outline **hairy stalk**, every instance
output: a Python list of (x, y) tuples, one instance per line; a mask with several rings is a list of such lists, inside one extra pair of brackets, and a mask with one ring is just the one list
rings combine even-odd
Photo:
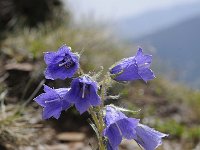
[(105, 127), (104, 120), (103, 121), (103, 116), (104, 102), (106, 94), (106, 83), (108, 79), (107, 75), (105, 75), (104, 78), (101, 83), (101, 96), (100, 94), (102, 103), (101, 105), (96, 107), (96, 114), (95, 111), (90, 112), (92, 113), (92, 117), (94, 117), (94, 122), (96, 119), (96, 123), (95, 123), (99, 132), (99, 149), (101, 150), (105, 150), (105, 144), (104, 146), (103, 136), (102, 134)]
[(100, 97), (101, 95), (102, 104), (99, 106), (97, 108), (99, 121), (100, 123), (100, 129), (102, 133), (105, 127), (103, 117), (103, 110), (105, 98), (106, 92), (106, 87), (105, 83), (106, 85), (107, 76), (105, 75), (103, 80), (102, 81), (101, 88), (102, 86), (101, 90), (101, 94)]
[(105, 150), (105, 148), (103, 140), (102, 132), (103, 132), (102, 128), (102, 124), (100, 122), (98, 118), (100, 117), (98, 116), (97, 118), (97, 115), (94, 109), (95, 108), (90, 108), (89, 111), (90, 115), (91, 115), (94, 122), (97, 128), (98, 132), (98, 140), (99, 150)]

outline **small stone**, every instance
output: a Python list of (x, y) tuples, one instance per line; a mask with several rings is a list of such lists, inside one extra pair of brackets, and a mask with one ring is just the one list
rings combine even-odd
[(132, 149), (137, 150), (141, 150), (141, 149), (138, 145), (134, 140), (123, 140), (121, 144), (120, 143), (120, 148), (123, 150), (134, 150)]
[(83, 142), (73, 142), (69, 144), (70, 149), (73, 150), (82, 150), (85, 146)]
[[(44, 150), (71, 150), (68, 145), (64, 144), (58, 144), (54, 145), (50, 145), (44, 147), (46, 148)], [(42, 150), (44, 149), (40, 149)]]
[(86, 137), (84, 133), (72, 132), (64, 132), (59, 134), (58, 134), (56, 138), (60, 141), (83, 141), (85, 138)]
[(17, 70), (22, 71), (29, 72), (33, 70), (33, 65), (29, 63), (13, 63), (5, 65), (5, 69), (8, 70)]
[(199, 144), (197, 144), (194, 150), (200, 150), (200, 141)]

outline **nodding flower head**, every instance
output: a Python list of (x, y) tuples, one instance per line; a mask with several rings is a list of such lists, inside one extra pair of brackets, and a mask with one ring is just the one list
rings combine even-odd
[(70, 47), (68, 47), (65, 45), (63, 45), (63, 46), (59, 48), (57, 52), (46, 52), (44, 56), (45, 63), (47, 64), (47, 67), (45, 71), (45, 77), (48, 79), (54, 80), (57, 79), (63, 79), (63, 80), (67, 78), (71, 78), (75, 73), (79, 67), (79, 58), (77, 54), (72, 53)]
[(146, 150), (154, 150), (159, 146), (162, 144), (162, 138), (168, 136), (168, 135), (155, 130), (147, 126), (142, 124), (138, 124), (138, 126), (136, 128), (136, 136), (135, 141), (140, 145)]
[(82, 114), (83, 112), (87, 111), (90, 106), (97, 106), (101, 103), (99, 95), (97, 94), (98, 88), (97, 83), (91, 79), (91, 77), (85, 75), (74, 79), (71, 84), (71, 88), (67, 94), (66, 93), (65, 99), (70, 102), (70, 103), (75, 104), (76, 109)]
[(43, 119), (47, 119), (51, 117), (58, 119), (60, 115), (62, 110), (65, 110), (69, 108), (71, 104), (63, 99), (65, 95), (66, 95), (69, 90), (69, 88), (65, 88), (53, 89), (49, 87), (46, 85), (44, 85), (44, 89), (45, 93), (43, 93), (38, 96), (34, 99), (37, 103), (43, 107)]
[(129, 118), (124, 114), (122, 112), (111, 106), (107, 106), (106, 109), (106, 114), (104, 118), (106, 126), (102, 134), (108, 138), (108, 146), (107, 144), (108, 149), (114, 150), (118, 150), (118, 146), (121, 142), (123, 138), (130, 140), (132, 139), (134, 140), (146, 150), (153, 150), (157, 148), (158, 146), (162, 144), (162, 138), (166, 136), (168, 136), (149, 127), (139, 123), (139, 119), (131, 118)]
[(141, 79), (145, 81), (146, 82), (155, 78), (155, 76), (151, 69), (149, 69), (150, 65), (152, 61), (152, 56), (150, 55), (144, 55), (141, 48), (139, 48), (137, 52), (136, 56), (131, 57), (123, 59), (114, 65), (110, 69), (110, 74), (113, 79), (117, 81), (129, 81)]
[(128, 139), (132, 139), (136, 138), (136, 133), (135, 128), (137, 127), (139, 120), (140, 119), (130, 118), (129, 118), (124, 114), (115, 108), (111, 106), (107, 106), (106, 109), (106, 114), (104, 118), (106, 126), (106, 127), (104, 130), (103, 135), (107, 137), (108, 139), (108, 147), (112, 147), (113, 150), (117, 150), (118, 148), (118, 146), (121, 142), (123, 137), (124, 138)]

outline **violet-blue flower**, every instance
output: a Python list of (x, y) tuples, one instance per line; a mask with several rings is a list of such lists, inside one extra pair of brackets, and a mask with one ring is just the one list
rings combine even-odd
[(44, 56), (45, 63), (47, 64), (47, 67), (45, 71), (45, 78), (53, 80), (58, 79), (63, 79), (63, 80), (67, 78), (71, 78), (75, 73), (79, 67), (79, 58), (76, 54), (71, 52), (71, 48), (66, 46), (67, 45), (63, 45), (63, 46), (59, 48), (57, 52), (46, 52)]
[(75, 104), (76, 109), (81, 113), (79, 114), (85, 113), (83, 112), (87, 111), (90, 106), (97, 106), (101, 104), (100, 98), (98, 94), (97, 95), (98, 87), (98, 86), (96, 82), (91, 79), (91, 77), (85, 75), (74, 79), (71, 84), (71, 88), (67, 94), (66, 93), (65, 99), (69, 101), (70, 103)]
[(53, 89), (49, 87), (46, 85), (44, 85), (44, 92), (46, 93), (43, 93), (38, 96), (34, 99), (37, 103), (43, 107), (43, 119), (47, 119), (51, 117), (53, 117), (57, 119), (59, 118), (62, 110), (65, 110), (69, 108), (71, 104), (63, 99), (65, 95), (66, 95), (69, 90), (69, 88), (65, 88)]
[(136, 132), (135, 128), (136, 128), (139, 122), (139, 119), (131, 118), (129, 118), (115, 108), (111, 106), (107, 106), (106, 109), (106, 114), (104, 119), (105, 121), (106, 127), (104, 130), (103, 135), (108, 138), (108, 147), (109, 149), (118, 150), (118, 145), (121, 143), (122, 139), (123, 138), (128, 139), (132, 139), (136, 138)]
[(136, 128), (136, 132), (137, 138), (135, 140), (138, 144), (142, 146), (145, 150), (155, 150), (158, 146), (162, 144), (162, 138), (168, 136), (167, 134), (164, 134), (153, 129), (147, 126), (142, 124), (138, 124), (138, 126)]
[(139, 119), (131, 118), (129, 118), (124, 114), (116, 108), (112, 106), (107, 106), (106, 109), (106, 114), (104, 119), (105, 121), (106, 127), (104, 130), (103, 135), (107, 137), (109, 143), (107, 144), (107, 148), (111, 150), (118, 150), (118, 146), (121, 142), (123, 138), (130, 140), (133, 139), (146, 150), (155, 150), (158, 146), (162, 144), (162, 138), (166, 136), (168, 136), (167, 135), (157, 131), (145, 125), (139, 123)]
[(152, 61), (152, 56), (150, 55), (144, 55), (141, 48), (139, 48), (137, 52), (136, 56), (131, 57), (127, 58), (121, 60), (112, 67), (110, 69), (110, 73), (112, 78), (117, 81), (130, 81), (140, 79), (144, 80), (146, 82), (155, 78), (155, 76), (151, 69), (149, 69), (150, 65)]

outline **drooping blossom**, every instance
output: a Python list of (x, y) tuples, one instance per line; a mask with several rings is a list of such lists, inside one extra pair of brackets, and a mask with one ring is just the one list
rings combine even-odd
[(117, 81), (129, 81), (141, 79), (145, 81), (146, 82), (155, 78), (155, 76), (151, 69), (150, 70), (150, 65), (152, 61), (152, 56), (150, 55), (144, 55), (141, 48), (139, 48), (137, 52), (136, 56), (131, 57), (127, 58), (121, 60), (112, 67), (110, 69), (110, 73), (112, 78)]
[(145, 150), (154, 150), (159, 146), (162, 144), (162, 138), (168, 136), (167, 134), (164, 134), (153, 129), (147, 126), (142, 124), (138, 124), (138, 126), (136, 128), (136, 132), (137, 138), (135, 140), (138, 144), (142, 146)]
[(85, 75), (74, 79), (73, 80), (71, 84), (71, 88), (67, 94), (66, 93), (65, 99), (69, 101), (70, 103), (75, 104), (76, 109), (81, 113), (79, 114), (81, 114), (88, 110), (89, 107), (93, 106), (97, 106), (101, 104), (100, 98), (98, 94), (97, 95), (98, 87), (98, 86), (96, 82), (91, 79), (91, 77)]
[(137, 127), (139, 120), (140, 119), (130, 118), (129, 118), (126, 116), (120, 111), (116, 110), (117, 109), (111, 106), (107, 106), (106, 109), (106, 114), (104, 119), (105, 121), (106, 127), (104, 130), (103, 135), (108, 138), (108, 145), (109, 149), (118, 150), (118, 147), (121, 142), (123, 138), (128, 139), (132, 139), (136, 138), (136, 132), (135, 128)]
[(105, 121), (106, 127), (104, 130), (103, 135), (108, 138), (108, 142), (107, 148), (111, 150), (118, 150), (118, 147), (121, 142), (123, 138), (129, 140), (133, 139), (134, 140), (146, 150), (155, 150), (158, 146), (162, 144), (162, 138), (166, 136), (168, 136), (167, 135), (157, 131), (147, 126), (143, 125), (139, 123), (139, 119), (131, 118), (129, 118), (124, 114), (122, 112), (111, 106), (107, 106), (106, 109), (106, 114), (104, 119)]
[(71, 52), (71, 48), (66, 46), (67, 45), (63, 45), (63, 46), (59, 48), (57, 52), (46, 52), (44, 56), (45, 63), (47, 64), (47, 67), (45, 71), (45, 78), (53, 80), (57, 79), (61, 79), (63, 80), (67, 78), (71, 78), (75, 73), (79, 67), (79, 56), (74, 53)]
[(69, 90), (69, 88), (65, 88), (53, 89), (49, 87), (46, 85), (44, 85), (44, 92), (46, 93), (43, 93), (38, 96), (34, 99), (37, 103), (43, 107), (43, 119), (47, 119), (51, 117), (53, 117), (57, 119), (59, 118), (62, 110), (65, 110), (69, 108), (71, 104), (63, 99), (65, 95), (66, 95)]

